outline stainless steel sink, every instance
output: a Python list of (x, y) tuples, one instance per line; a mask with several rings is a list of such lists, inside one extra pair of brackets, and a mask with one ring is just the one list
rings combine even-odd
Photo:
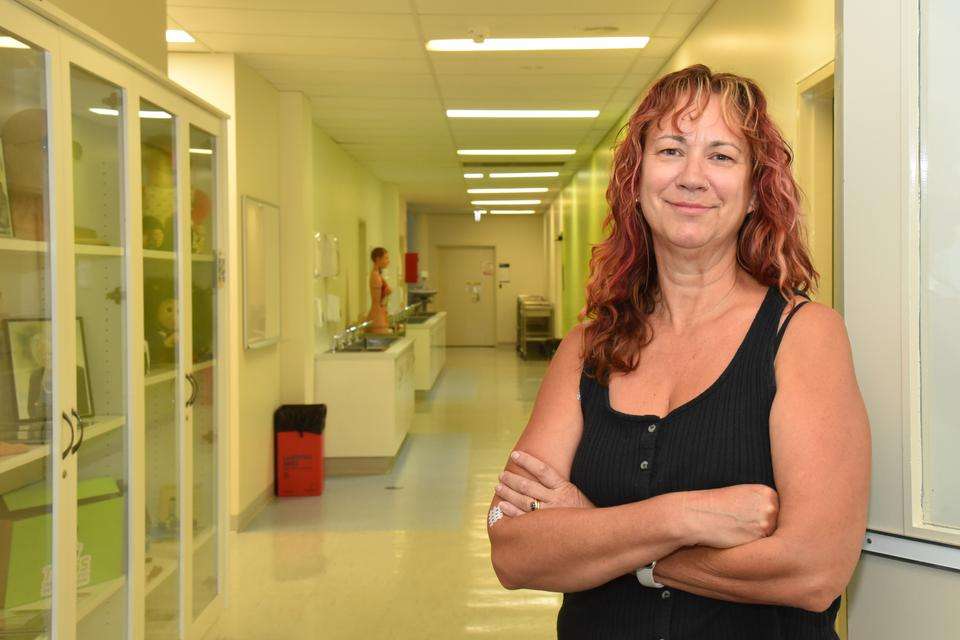
[(408, 315), (406, 321), (410, 324), (420, 324), (425, 322), (434, 316), (436, 312), (428, 312), (422, 313)]
[(387, 350), (399, 338), (395, 336), (380, 336), (368, 335), (359, 339), (355, 342), (349, 345), (340, 348), (338, 351), (343, 352), (382, 352)]

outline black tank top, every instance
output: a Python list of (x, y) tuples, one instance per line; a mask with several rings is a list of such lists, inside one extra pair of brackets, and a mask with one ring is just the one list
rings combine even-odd
[[(663, 417), (620, 413), (611, 407), (607, 388), (584, 372), (579, 383), (584, 430), (571, 467), (571, 481), (598, 507), (620, 506), (670, 492), (712, 489), (746, 483), (767, 485), (775, 489), (769, 434), (769, 415), (775, 393), (774, 360), (781, 338), (793, 311), (778, 332), (778, 325), (787, 301), (771, 286), (733, 360), (714, 383), (700, 394)], [(835, 640), (834, 622), (840, 603), (839, 597), (823, 614), (785, 606), (739, 604), (700, 596), (672, 588), (652, 589), (641, 586), (632, 572), (590, 590), (565, 594), (557, 623), (558, 639), (653, 640)]]

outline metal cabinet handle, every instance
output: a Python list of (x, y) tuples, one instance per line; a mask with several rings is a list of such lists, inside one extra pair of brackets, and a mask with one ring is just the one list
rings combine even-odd
[(70, 443), (67, 447), (62, 453), (62, 459), (66, 459), (66, 457), (70, 454), (74, 444), (75, 438), (75, 427), (70, 418), (66, 413), (67, 412), (62, 412), (62, 418), (70, 425), (71, 435), (71, 439)]
[(75, 454), (77, 453), (82, 445), (84, 440), (85, 430), (84, 424), (82, 419), (75, 408), (71, 409), (71, 413), (76, 419), (77, 423), (77, 427), (80, 433), (80, 437), (76, 444), (72, 448), (71, 452)]
[(195, 400), (198, 393), (198, 385), (192, 374), (186, 374), (186, 379), (190, 382), (191, 386), (191, 394), (186, 403), (187, 407), (193, 406)]

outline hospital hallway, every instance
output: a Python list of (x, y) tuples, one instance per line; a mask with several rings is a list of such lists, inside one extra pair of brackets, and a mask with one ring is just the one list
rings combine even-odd
[(527, 590), (504, 591), (490, 565), (485, 516), (499, 474), (530, 413), (547, 361), (520, 359), (511, 346), (494, 348), (449, 348), (446, 369), (430, 392), (418, 393), (412, 428), (390, 474), (384, 475), (328, 478), (323, 497), (285, 499), (269, 503), (245, 531), (230, 533), (229, 605), (217, 626), (204, 638), (212, 640), (276, 640), (298, 638), (362, 638), (366, 640), (430, 638), (520, 638), (535, 640), (553, 638), (560, 595)]

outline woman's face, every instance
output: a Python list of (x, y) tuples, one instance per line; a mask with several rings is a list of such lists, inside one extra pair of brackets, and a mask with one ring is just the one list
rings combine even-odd
[(699, 118), (691, 119), (687, 113), (679, 121), (680, 130), (675, 130), (669, 116), (650, 128), (643, 145), (639, 202), (655, 241), (684, 249), (699, 249), (722, 246), (736, 241), (736, 236), (747, 212), (756, 206), (752, 196), (750, 152), (745, 139), (737, 132), (731, 131), (723, 121), (718, 100), (714, 95)]
[(384, 269), (388, 267), (390, 263), (389, 253), (384, 253), (375, 263), (379, 269)]

